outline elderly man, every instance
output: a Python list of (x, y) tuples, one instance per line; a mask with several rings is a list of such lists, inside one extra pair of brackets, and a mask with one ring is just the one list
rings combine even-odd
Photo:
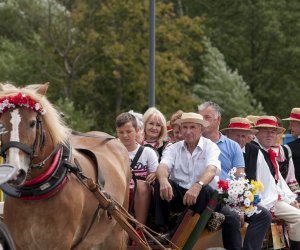
[[(270, 212), (263, 208), (259, 214), (255, 214), (249, 217), (242, 217), (242, 222), (244, 219), (249, 223), (242, 247), (242, 239), (240, 231), (241, 224), (240, 217), (236, 212), (227, 207), (223, 207), (220, 212), (225, 215), (225, 220), (222, 225), (222, 236), (224, 248), (232, 250), (249, 249), (261, 249), (264, 237), (269, 227), (271, 220)], [(220, 159), (222, 172), (221, 179), (225, 179), (229, 178), (228, 173), (233, 167), (237, 168), (236, 177), (244, 176), (244, 169), (245, 165), (242, 151), (239, 145), (234, 141), (226, 137), (219, 132), (219, 128), (221, 120), (221, 109), (218, 104), (211, 102), (206, 102), (198, 106), (198, 112), (211, 124), (203, 130), (203, 135), (217, 144), (221, 152), (219, 159)]]
[(173, 144), (167, 148), (164, 152), (156, 173), (158, 181), (156, 182), (154, 194), (155, 202), (155, 215), (156, 223), (161, 229), (166, 231), (169, 225), (169, 215), (171, 211), (178, 212), (184, 211), (188, 206), (200, 215), (207, 205), (213, 189), (218, 186), (214, 177), (220, 173), (220, 163), (218, 159), (220, 152), (217, 145), (202, 136), (203, 127), (208, 125), (201, 115), (194, 113), (183, 113), (177, 122), (181, 127), (181, 132), (183, 140)]
[(230, 139), (238, 143), (243, 152), (244, 159), (245, 163), (245, 171), (247, 178), (255, 180), (256, 178), (256, 173), (258, 156), (263, 156), (261, 152), (259, 152), (259, 147), (253, 143), (249, 143), (249, 138), (256, 134), (259, 130), (252, 129), (252, 125), (251, 121), (247, 118), (237, 117), (233, 117), (235, 118), (231, 118), (228, 127), (221, 130), (220, 131)]
[(291, 142), (286, 145), (290, 150), (292, 154), (292, 158), (294, 163), (295, 169), (295, 174), (297, 181), (300, 186), (300, 108), (294, 108), (291, 110), (290, 117), (282, 120), (286, 120), (290, 121), (289, 128), (290, 131), (295, 140)]
[(290, 249), (300, 249), (300, 205), (296, 200), (296, 195), (291, 191), (281, 175), (275, 153), (271, 148), (275, 141), (278, 133), (281, 133), (284, 128), (278, 126), (276, 117), (272, 116), (261, 116), (257, 121), (255, 126), (253, 128), (258, 130), (255, 141), (264, 155), (265, 161), (261, 161), (261, 165), (258, 166), (257, 171), (257, 179), (264, 183), (265, 189), (262, 195), (262, 205), (272, 211), (276, 217), (285, 221), (288, 226), (288, 230), (290, 242)]

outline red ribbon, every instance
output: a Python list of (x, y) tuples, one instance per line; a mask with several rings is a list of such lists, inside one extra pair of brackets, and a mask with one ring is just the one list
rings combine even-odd
[(292, 113), (290, 114), (290, 118), (299, 119), (300, 121), (300, 114)]
[(229, 128), (237, 128), (246, 129), (250, 129), (251, 125), (250, 127), (250, 124), (242, 123), (235, 122), (237, 123), (230, 123), (228, 127)]
[(277, 127), (278, 127), (278, 125), (277, 121), (274, 121), (270, 119), (259, 119), (256, 124), (257, 125), (265, 124), (270, 125)]
[(279, 178), (279, 174), (278, 165), (276, 159), (277, 154), (276, 153), (274, 150), (270, 149), (268, 151), (269, 157), (271, 161), (275, 171), (275, 179), (277, 182)]

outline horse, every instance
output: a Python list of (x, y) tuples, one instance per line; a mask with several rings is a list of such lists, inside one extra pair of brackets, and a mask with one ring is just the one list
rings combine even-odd
[(11, 234), (17, 249), (63, 249), (126, 249), (128, 235), (106, 209), (102, 208), (95, 196), (84, 184), (82, 179), (88, 177), (95, 181), (102, 190), (116, 202), (126, 209), (128, 209), (130, 172), (128, 153), (126, 149), (119, 140), (104, 132), (74, 133), (64, 122), (61, 114), (46, 97), (48, 83), (17, 87), (11, 84), (0, 84), (0, 122), (6, 130), (1, 135), (1, 153), (5, 160), (6, 166), (12, 166), (17, 170), (9, 181), (1, 185), (1, 189), (6, 193), (4, 208), (4, 221)]

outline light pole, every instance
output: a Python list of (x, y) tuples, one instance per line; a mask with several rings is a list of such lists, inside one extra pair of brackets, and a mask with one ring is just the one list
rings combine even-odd
[(149, 13), (149, 97), (148, 106), (150, 107), (154, 107), (155, 105), (155, 0), (150, 0)]

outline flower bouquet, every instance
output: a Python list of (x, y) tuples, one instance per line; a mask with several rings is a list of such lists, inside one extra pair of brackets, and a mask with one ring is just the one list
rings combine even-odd
[(230, 179), (226, 180), (219, 180), (218, 185), (218, 190), (222, 203), (228, 206), (235, 211), (240, 214), (244, 214), (249, 217), (256, 213), (261, 212), (257, 209), (257, 205), (260, 201), (260, 192), (263, 191), (263, 184), (260, 182), (252, 180), (250, 181), (244, 177), (236, 178), (235, 176), (236, 168), (232, 168), (229, 173)]

